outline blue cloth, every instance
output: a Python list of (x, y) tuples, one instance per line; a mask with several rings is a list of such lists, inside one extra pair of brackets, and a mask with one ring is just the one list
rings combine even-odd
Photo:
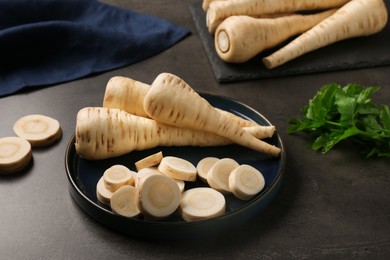
[(0, 97), (12, 94), (22, 89), (49, 85), (69, 81), (89, 75), (129, 65), (157, 54), (172, 46), (190, 33), (187, 29), (173, 24), (163, 19), (116, 7), (93, 0), (0, 0)]

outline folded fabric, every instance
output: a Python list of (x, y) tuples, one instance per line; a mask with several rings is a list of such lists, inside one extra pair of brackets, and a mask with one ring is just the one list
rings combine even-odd
[(154, 16), (143, 14), (109, 5), (93, 0), (0, 0), (0, 97), (12, 94), (22, 89), (45, 86), (72, 80), (95, 73), (106, 71), (128, 65), (155, 55), (170, 47), (191, 33), (186, 29)]

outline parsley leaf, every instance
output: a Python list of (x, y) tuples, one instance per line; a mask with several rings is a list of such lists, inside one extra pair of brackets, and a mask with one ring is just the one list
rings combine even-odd
[(335, 145), (346, 139), (351, 139), (359, 146), (366, 157), (390, 157), (390, 113), (389, 106), (385, 105), (376, 105), (371, 98), (373, 94), (379, 90), (379, 87), (364, 87), (358, 84), (349, 84), (343, 87), (335, 82), (321, 87), (313, 98), (309, 100), (308, 104), (300, 110), (302, 118), (291, 118), (289, 121), (290, 125), (287, 130), (289, 134), (300, 132), (306, 132), (311, 134), (313, 138), (311, 147), (316, 150), (320, 150), (325, 153), (332, 149)]

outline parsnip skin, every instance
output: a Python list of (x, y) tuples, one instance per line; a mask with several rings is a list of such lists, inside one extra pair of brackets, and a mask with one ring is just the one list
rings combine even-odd
[(204, 132), (208, 132), (228, 139), (235, 143), (254, 150), (277, 157), (280, 155), (280, 148), (269, 144), (261, 140), (257, 139), (235, 123), (231, 118), (220, 113), (203, 98), (197, 93), (182, 79), (170, 73), (161, 73), (154, 81), (144, 100), (144, 109), (149, 116), (160, 122), (178, 127), (182, 127)]
[(307, 53), (340, 41), (356, 37), (368, 36), (376, 33), (382, 30), (385, 26), (388, 20), (388, 16), (387, 9), (383, 0), (353, 0), (341, 7), (335, 13), (295, 39), (285, 46), (267, 57), (263, 58), (264, 65), (269, 69), (275, 68)]
[(225, 19), (218, 27), (215, 34), (215, 48), (220, 58), (226, 62), (239, 63), (245, 62), (267, 49), (274, 47), (293, 36), (306, 31), (327, 17), (334, 13), (336, 9), (330, 10), (310, 15), (302, 15), (298, 14), (277, 18), (263, 19), (265, 18), (255, 18), (247, 16), (232, 16)]
[(327, 1), (319, 0), (293, 1), (277, 0), (230, 0), (228, 1), (215, 1), (209, 4), (209, 7), (206, 14), (206, 23), (210, 33), (214, 32), (219, 24), (228, 17), (237, 15), (258, 16), (266, 14), (289, 13), (308, 10), (321, 10), (339, 7), (350, 0), (325, 0)]

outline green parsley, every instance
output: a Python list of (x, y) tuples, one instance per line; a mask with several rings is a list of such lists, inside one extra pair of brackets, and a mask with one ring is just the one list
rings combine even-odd
[(349, 84), (343, 87), (336, 83), (332, 83), (322, 87), (310, 101), (301, 110), (303, 118), (293, 118), (289, 120), (290, 125), (287, 130), (289, 134), (295, 133), (301, 131), (310, 133), (314, 138), (310, 146), (316, 150), (321, 150), (324, 154), (340, 142), (346, 139), (351, 140), (359, 146), (366, 157), (390, 157), (390, 114), (388, 105), (378, 105), (373, 102), (371, 98), (372, 94), (378, 91), (380, 87), (364, 87), (358, 84)]

